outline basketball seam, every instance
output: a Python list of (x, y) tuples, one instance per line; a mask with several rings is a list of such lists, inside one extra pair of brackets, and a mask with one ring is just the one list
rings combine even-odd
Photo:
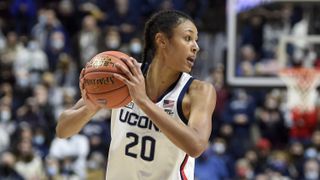
[(89, 92), (91, 93), (88, 92), (88, 94), (99, 95), (99, 94), (112, 93), (112, 92), (120, 89), (126, 86), (126, 84), (124, 84), (124, 85), (115, 89), (109, 91), (105, 91), (97, 93), (91, 92), (93, 93)]

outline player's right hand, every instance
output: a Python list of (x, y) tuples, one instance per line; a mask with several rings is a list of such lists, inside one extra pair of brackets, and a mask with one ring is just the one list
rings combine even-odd
[(79, 77), (79, 87), (81, 92), (81, 96), (85, 103), (87, 108), (91, 111), (97, 111), (103, 107), (103, 105), (97, 104), (93, 102), (93, 101), (89, 99), (91, 98), (88, 98), (88, 96), (84, 87), (84, 69), (82, 69), (82, 70)]

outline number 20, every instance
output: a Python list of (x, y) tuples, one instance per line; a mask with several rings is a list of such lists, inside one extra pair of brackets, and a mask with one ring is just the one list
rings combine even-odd
[[(141, 139), (141, 148), (140, 157), (144, 160), (148, 161), (152, 161), (154, 159), (155, 143), (156, 142), (154, 138), (150, 136), (143, 136)], [(129, 131), (126, 135), (127, 138), (133, 138), (133, 141), (126, 145), (125, 152), (126, 155), (129, 156), (136, 158), (137, 158), (137, 153), (130, 151), (130, 147), (131, 148), (135, 146), (139, 143), (139, 137), (137, 134), (130, 132)], [(149, 154), (146, 153), (146, 148), (149, 147)], [(149, 146), (147, 146), (147, 145), (149, 141)]]

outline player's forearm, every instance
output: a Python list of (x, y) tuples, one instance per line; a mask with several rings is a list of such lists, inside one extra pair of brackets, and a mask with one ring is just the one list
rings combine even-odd
[(78, 133), (81, 129), (91, 118), (96, 112), (89, 111), (86, 107), (87, 106), (83, 106), (77, 109), (72, 109), (66, 110), (60, 115), (57, 126), (56, 127), (56, 133), (57, 137), (62, 138), (67, 138), (73, 135)]
[(207, 147), (208, 141), (201, 137), (201, 135), (194, 129), (184, 124), (183, 122), (175, 120), (159, 107), (152, 102), (148, 100), (145, 102), (138, 105), (150, 118), (153, 122), (161, 131), (163, 133), (177, 146), (184, 151), (189, 155), (193, 157), (198, 157)]

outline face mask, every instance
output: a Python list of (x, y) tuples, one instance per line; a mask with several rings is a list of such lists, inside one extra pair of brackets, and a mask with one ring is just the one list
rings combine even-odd
[(52, 40), (51, 45), (53, 48), (59, 50), (63, 48), (64, 44), (65, 43), (61, 40)]
[(5, 111), (0, 112), (0, 118), (1, 122), (6, 122), (10, 120), (11, 116), (11, 112), (9, 111), (3, 110)]
[(212, 147), (214, 152), (216, 152), (218, 154), (223, 154), (225, 151), (225, 145), (222, 143), (214, 143)]
[(0, 50), (2, 50), (6, 47), (6, 43), (4, 39), (1, 38), (1, 35), (0, 37)]
[(320, 174), (316, 171), (310, 171), (305, 173), (307, 174), (305, 175), (306, 179), (310, 180), (314, 180), (318, 179), (319, 175)]
[(47, 166), (47, 173), (51, 176), (52, 176), (56, 175), (58, 171), (57, 172), (57, 168), (53, 166), (49, 166), (48, 168)]
[(34, 142), (39, 145), (42, 145), (43, 144), (45, 140), (44, 136), (40, 135), (36, 135), (34, 138)]
[(117, 49), (119, 47), (120, 43), (118, 40), (114, 39), (109, 39), (111, 40), (106, 40), (106, 46), (111, 49)]
[(28, 48), (32, 51), (36, 51), (35, 50), (39, 49), (39, 46), (37, 42), (32, 41), (28, 44)]
[(130, 51), (136, 54), (140, 53), (142, 48), (140, 43), (131, 43), (130, 47)]
[(38, 18), (39, 23), (41, 24), (45, 24), (47, 21), (47, 19), (45, 15), (40, 15)]
[(21, 77), (17, 79), (17, 84), (21, 87), (23, 88), (28, 87), (29, 83), (29, 79), (25, 76), (26, 77)]

